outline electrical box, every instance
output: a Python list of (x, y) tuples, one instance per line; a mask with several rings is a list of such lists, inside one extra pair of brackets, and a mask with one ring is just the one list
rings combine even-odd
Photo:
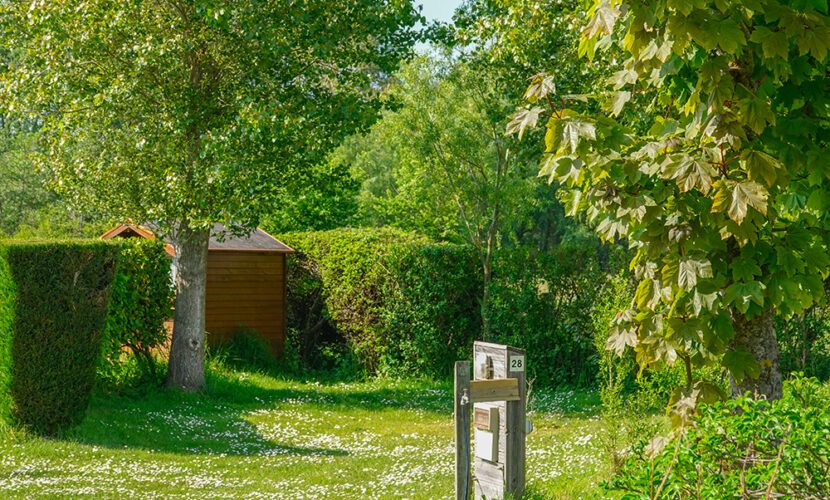
[(474, 407), (474, 444), (475, 456), (484, 460), (495, 463), (499, 461), (499, 407), (493, 404), (477, 403)]

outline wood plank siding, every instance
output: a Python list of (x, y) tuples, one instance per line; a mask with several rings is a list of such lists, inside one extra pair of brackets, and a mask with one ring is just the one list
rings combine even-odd
[(286, 303), (285, 288), (285, 269), (286, 255), (279, 253), (265, 253), (246, 251), (223, 251), (209, 251), (208, 260), (206, 302), (206, 329), (208, 333), (208, 342), (213, 345), (221, 344), (231, 339), (233, 334), (244, 328), (253, 328), (269, 341), (275, 354), (281, 355), (283, 351), (286, 325), (285, 320)]

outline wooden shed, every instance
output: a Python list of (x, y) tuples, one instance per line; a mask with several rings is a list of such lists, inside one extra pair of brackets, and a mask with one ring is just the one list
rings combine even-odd
[[(293, 250), (263, 230), (258, 228), (246, 237), (233, 236), (222, 224), (215, 224), (209, 244), (206, 299), (206, 327), (208, 343), (215, 346), (227, 341), (237, 332), (244, 329), (254, 329), (269, 341), (275, 354), (282, 355), (286, 330), (286, 258)], [(118, 226), (105, 233), (102, 238), (128, 237), (157, 238), (150, 226), (127, 223)], [(172, 272), (175, 273), (175, 253), (169, 240), (166, 244), (166, 250), (172, 259)]]

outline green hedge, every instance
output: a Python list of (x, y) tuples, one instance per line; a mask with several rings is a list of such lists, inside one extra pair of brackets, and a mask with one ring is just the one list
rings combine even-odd
[(454, 361), (470, 357), (473, 342), (481, 331), (481, 317), (479, 305), (481, 282), (478, 261), (473, 251), (467, 247), (449, 244), (426, 244), (410, 243), (395, 247), (382, 265), (389, 273), (382, 287), (383, 305), (380, 328), (383, 334), (380, 349), (382, 372), (397, 376), (424, 376), (442, 379), (451, 374)]
[[(288, 289), (289, 311), (289, 328), (295, 330), (301, 357), (308, 365), (317, 366), (324, 364), (322, 358), (327, 345), (336, 344), (341, 337), (351, 350), (337, 355), (354, 355), (360, 368), (373, 373), (380, 369), (383, 335), (380, 317), (383, 313), (382, 291), (389, 271), (383, 264), (396, 246), (409, 243), (428, 243), (426, 239), (417, 235), (393, 229), (364, 230), (352, 229), (336, 229), (330, 231), (295, 233), (288, 233), (279, 237), (298, 251), (289, 261)], [(338, 364), (344, 360), (334, 360)]]
[(163, 322), (170, 318), (175, 294), (170, 273), (171, 259), (165, 252), (164, 245), (162, 241), (133, 238), (119, 240), (120, 254), (118, 267), (113, 284), (102, 349), (99, 369), (105, 377), (118, 372), (125, 348), (132, 352), (145, 370), (151, 373), (155, 370), (155, 363), (152, 357), (152, 349), (162, 344), (168, 338)]
[(101, 338), (106, 318), (111, 285), (115, 273), (118, 246), (96, 241), (92, 242), (9, 243), (0, 245), (0, 385), (0, 407), (7, 422), (9, 418), (27, 428), (39, 433), (54, 434), (79, 421), (85, 412), (94, 383)]
[(591, 312), (600, 305), (611, 279), (599, 263), (596, 247), (559, 246), (547, 253), (532, 253), (518, 249), (499, 253), (493, 267), (495, 271), (490, 290), (491, 301), (490, 320), (495, 342), (524, 347), (528, 352), (528, 374), (542, 385), (575, 384), (584, 385), (592, 383), (596, 378), (599, 358), (594, 342), (596, 327)]
[[(364, 373), (403, 376), (449, 377), (454, 360), (470, 358), (472, 342), (481, 337), (480, 301), (482, 286), (480, 266), (473, 250), (466, 246), (434, 243), (416, 235), (386, 228), (372, 228), (284, 234), (280, 238), (299, 251), (289, 264), (288, 296), (290, 333), (307, 366), (318, 367), (355, 363)], [(600, 303), (610, 281), (595, 248), (568, 248), (539, 256), (517, 249), (504, 250), (496, 259), (490, 291), (492, 340), (529, 349), (528, 375), (547, 385), (594, 382), (597, 370), (597, 355), (593, 343), (595, 326), (591, 318), (591, 309)], [(345, 340), (346, 349), (338, 349), (337, 339)]]

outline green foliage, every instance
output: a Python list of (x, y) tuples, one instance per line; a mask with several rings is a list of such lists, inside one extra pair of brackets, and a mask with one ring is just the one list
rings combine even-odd
[(312, 231), (325, 230), (348, 226), (356, 217), (358, 207), (357, 198), (360, 184), (352, 177), (347, 165), (339, 162), (328, 160), (296, 172), (291, 181), (281, 189), (277, 200), (271, 210), (267, 211), (260, 225), (273, 234), (294, 231)]
[(174, 294), (170, 273), (171, 259), (165, 252), (164, 243), (159, 240), (148, 240), (141, 238), (119, 239), (120, 253), (118, 268), (112, 286), (111, 297), (101, 352), (99, 371), (102, 375), (110, 376), (118, 372), (124, 356), (125, 349), (131, 351), (145, 371), (152, 374), (157, 366), (151, 351), (164, 343), (169, 335), (163, 323), (171, 317)]
[(384, 112), (365, 136), (348, 139), (331, 159), (335, 164), (348, 165), (356, 178), (362, 185), (359, 200), (359, 218), (365, 223), (378, 226), (390, 225), (456, 243), (466, 243), (485, 252), (490, 231), (498, 234), (503, 226), (515, 223), (524, 217), (527, 206), (524, 200), (532, 196), (535, 185), (532, 160), (520, 158), (513, 150), (516, 141), (502, 134), (512, 105), (498, 88), (494, 88), (486, 75), (445, 58), (421, 56), (412, 60), (396, 74), (397, 80), (387, 91), (387, 97), (395, 104), (395, 108)]
[(0, 45), (9, 49), (0, 78), (0, 98), (13, 117), (42, 122), (38, 162), (73, 205), (103, 209), (115, 219), (155, 220), (165, 232), (178, 222), (207, 228), (214, 221), (231, 221), (246, 227), (253, 227), (298, 172), (321, 161), (325, 153), (345, 137), (374, 120), (379, 105), (377, 87), (394, 70), (419, 36), (414, 27), (421, 17), (408, 1), (307, 1), (287, 9), (283, 3), (238, 2), (230, 4), (174, 2), (157, 5), (135, 2), (63, 0), (36, 4), (7, 3), (0, 7)]
[(55, 196), (49, 194), (43, 186), (45, 179), (43, 175), (36, 172), (32, 161), (28, 156), (34, 146), (34, 134), (14, 133), (1, 126), (0, 131), (0, 234), (13, 235), (18, 232), (18, 228), (30, 218), (32, 213), (52, 202)]
[[(450, 376), (454, 360), (470, 358), (472, 341), (485, 338), (479, 312), (483, 284), (475, 251), (467, 246), (431, 242), (423, 237), (388, 228), (384, 229), (348, 229), (311, 233), (290, 233), (280, 237), (299, 252), (289, 266), (289, 323), (294, 341), (305, 365), (334, 368), (338, 361), (361, 369), (364, 373), (397, 376), (425, 376), (440, 379)], [(606, 287), (607, 277), (594, 248), (564, 247), (551, 254), (537, 255), (514, 249), (496, 255), (497, 270), (490, 285), (492, 333), (486, 340), (508, 343), (528, 349), (528, 373), (543, 385), (587, 384), (594, 380), (596, 368), (591, 309), (614, 289)]]
[(425, 376), (440, 380), (446, 378), (457, 360), (469, 358), (473, 343), (481, 329), (478, 305), (482, 284), (475, 252), (469, 247), (447, 244), (426, 244), (414, 243), (395, 247), (390, 254), (387, 265), (390, 275), (383, 285), (383, 312), (380, 318), (383, 330), (382, 366), (385, 373), (397, 376)]
[(814, 379), (797, 378), (785, 383), (784, 399), (772, 402), (747, 396), (713, 405), (702, 405), (691, 426), (669, 439), (659, 438), (636, 446), (619, 474), (607, 484), (608, 488), (626, 492), (624, 498), (723, 498), (739, 495), (745, 497), (754, 496), (804, 498), (826, 498), (830, 492), (830, 394)]
[(53, 239), (88, 238), (100, 235), (104, 230), (99, 217), (92, 217), (88, 214), (81, 214), (71, 210), (64, 201), (46, 188), (48, 177), (44, 172), (36, 170), (32, 157), (37, 139), (37, 132), (29, 132), (8, 124), (0, 117), (0, 237), (5, 236), (21, 239), (48, 238)]
[(786, 373), (802, 372), (806, 375), (825, 381), (830, 379), (830, 309), (825, 305), (812, 308), (787, 320), (776, 318), (776, 331), (781, 351), (780, 356), (782, 371)]
[(574, 0), (471, 0), (463, 4), (456, 16), (454, 37), (451, 44), (464, 49), (465, 59), (476, 68), (484, 68), (507, 88), (506, 94), (515, 100), (521, 98), (520, 87), (515, 87), (515, 82), (529, 80), (542, 69), (556, 75), (556, 85), (573, 93), (591, 92), (609, 70), (605, 60), (596, 61), (592, 64), (580, 61), (577, 52), (579, 37), (578, 27), (584, 14), (581, 1)]
[(598, 359), (594, 344), (597, 325), (591, 320), (596, 307), (609, 299), (614, 291), (614, 283), (609, 281), (608, 274), (600, 265), (597, 247), (562, 245), (545, 254), (515, 249), (498, 253), (495, 263), (496, 272), (490, 287), (491, 299), (490, 319), (492, 323), (492, 336), (489, 340), (525, 348), (528, 353), (528, 376), (544, 386), (572, 384), (587, 385), (596, 381)]
[(234, 333), (229, 342), (219, 348), (214, 355), (230, 366), (240, 368), (267, 372), (276, 368), (276, 361), (270, 343), (257, 331), (253, 329), (243, 329)]
[(0, 374), (0, 410), (19, 424), (38, 433), (54, 434), (80, 421), (86, 409), (94, 383), (101, 339), (105, 326), (111, 284), (116, 270), (117, 246), (102, 242), (56, 242), (52, 243), (8, 243), (0, 247)]
[(598, 360), (598, 373), (597, 379), (601, 401), (605, 412), (616, 414), (622, 411), (624, 402), (623, 395), (626, 390), (630, 390), (636, 365), (635, 359), (631, 353), (624, 353), (621, 357), (607, 347), (611, 332), (612, 325), (620, 313), (629, 307), (630, 303), (629, 297), (631, 285), (628, 273), (621, 273), (610, 280), (607, 286), (607, 291), (594, 307), (591, 317), (594, 331), (594, 347), (596, 351)]
[[(638, 252), (630, 264), (639, 282), (634, 307), (614, 331), (615, 347), (633, 346), (641, 365), (673, 364), (677, 359), (689, 359), (696, 366), (715, 364), (729, 369), (736, 378), (756, 375), (762, 362), (749, 355), (752, 336), (741, 337), (741, 347), (732, 341), (733, 325), (777, 312), (785, 316), (799, 313), (824, 297), (822, 281), (830, 268), (823, 201), (830, 182), (822, 163), (830, 125), (830, 107), (826, 106), (828, 77), (826, 53), (830, 20), (823, 6), (775, 1), (677, 2), (670, 0), (638, 2), (595, 1), (580, 43), (580, 52), (590, 57), (609, 45), (627, 54), (621, 68), (610, 77), (607, 91), (578, 99), (549, 84), (528, 96), (546, 122), (545, 154), (540, 173), (563, 186), (560, 191), (568, 213), (584, 215), (604, 240), (627, 239)], [(604, 100), (607, 114), (600, 114), (579, 99)]]
[[(389, 278), (389, 271), (385, 264), (395, 246), (410, 243), (425, 244), (429, 241), (420, 236), (394, 229), (382, 228), (369, 230), (345, 229), (306, 233), (288, 233), (279, 237), (298, 252), (289, 263), (288, 294), (291, 326), (299, 329), (301, 355), (306, 361), (315, 362), (315, 350), (322, 344), (335, 343), (340, 334), (363, 368), (373, 373), (380, 369), (384, 342), (381, 318), (384, 311), (384, 284)], [(328, 321), (337, 331), (325, 338), (320, 336)]]

